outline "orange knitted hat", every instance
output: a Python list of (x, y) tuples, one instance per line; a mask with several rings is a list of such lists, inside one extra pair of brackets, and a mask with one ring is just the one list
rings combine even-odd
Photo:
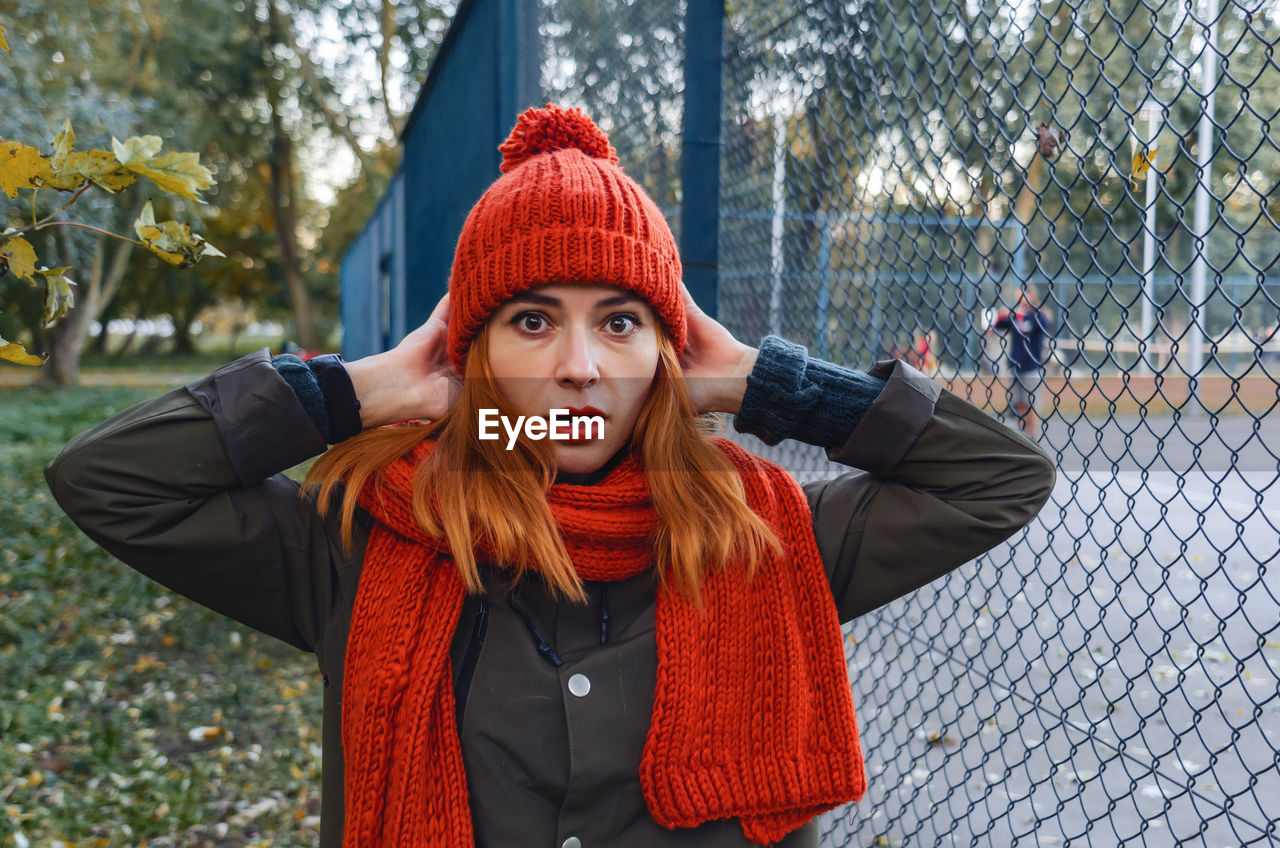
[(674, 340), (677, 352), (683, 352), (686, 339), (686, 321), (680, 285), (682, 268), (675, 240), (662, 213), (643, 189), (617, 166), (618, 158), (605, 133), (577, 108), (566, 110), (549, 103), (544, 109), (530, 108), (520, 115), (508, 139), (499, 148), (504, 157), (500, 167), (503, 175), (487, 189), (468, 215), (458, 240), (450, 280), (449, 355), (461, 373), (470, 343), (499, 304), (517, 293), (545, 283), (579, 282), (612, 285), (636, 292), (652, 306)]

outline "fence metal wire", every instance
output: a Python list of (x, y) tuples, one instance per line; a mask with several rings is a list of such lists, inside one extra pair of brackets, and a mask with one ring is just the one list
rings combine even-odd
[(680, 237), (679, 197), (684, 59), (684, 4), (670, 0), (625, 3), (594, 0), (541, 0), (539, 31), (543, 37), (541, 87), (545, 98), (567, 106), (579, 106), (608, 133), (624, 171), (641, 183), (666, 216), (676, 238)]
[[(1060, 464), (1059, 488), (1036, 522), (1010, 541), (934, 584), (848, 627), (849, 664), (872, 781), (864, 801), (823, 817), (825, 845), (1274, 845), (1280, 784), (1280, 624), (1277, 378), (1280, 367), (1280, 65), (1280, 2), (1196, 0), (928, 0), (914, 3), (734, 0), (726, 5), (722, 70), (719, 319), (744, 340), (774, 332), (807, 345), (814, 355), (856, 367), (900, 355), (1013, 427), (1026, 425)], [(627, 169), (653, 193), (678, 228), (683, 3), (567, 0), (542, 4), (543, 94), (586, 109), (609, 130)], [(1051, 320), (1043, 365), (1025, 374), (1035, 411), (1016, 414), (1009, 350), (1031, 325), (995, 329), (1025, 289)], [(803, 479), (837, 473), (820, 452), (792, 442), (772, 448), (752, 443)]]

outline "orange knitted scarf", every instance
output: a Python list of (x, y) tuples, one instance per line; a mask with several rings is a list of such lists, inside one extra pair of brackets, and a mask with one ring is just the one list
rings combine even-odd
[[(712, 819), (740, 817), (745, 835), (760, 845), (776, 841), (818, 814), (863, 795), (865, 775), (836, 611), (820, 558), (805, 494), (788, 472), (718, 436), (714, 440), (741, 473), (749, 505), (774, 528), (791, 557), (786, 563), (771, 559), (749, 582), (738, 564), (709, 574), (703, 580), (704, 614), (674, 592), (659, 588), (656, 600), (657, 677), (650, 727), (639, 768), (643, 793), (653, 819), (667, 828), (692, 827)], [(345, 848), (380, 846), (466, 846), (474, 843), (454, 701), (449, 651), (465, 592), (443, 541), (427, 537), (411, 515), (412, 472), (436, 443), (427, 440), (384, 470), (377, 492), (372, 481), (362, 490), (359, 503), (377, 519), (367, 543), (352, 619), (345, 663), (342, 740), (345, 762)], [(553, 485), (546, 498), (581, 578), (619, 581), (653, 567), (652, 536), (658, 522), (638, 459), (630, 454), (593, 486)]]

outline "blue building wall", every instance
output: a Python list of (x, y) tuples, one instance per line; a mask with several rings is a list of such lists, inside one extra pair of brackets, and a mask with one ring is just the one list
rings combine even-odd
[(465, 0), (460, 5), (400, 138), (404, 148), (401, 166), (389, 190), (366, 227), (343, 258), (340, 271), (344, 358), (350, 360), (392, 348), (405, 334), (421, 324), (447, 290), (454, 249), (468, 211), (500, 173), (500, 146), (521, 111), (540, 102), (536, 0)]
[(340, 304), (343, 326), (343, 356), (349, 360), (379, 352), (393, 346), (406, 332), (405, 223), (404, 185), (402, 172), (396, 175), (367, 225), (343, 258), (340, 271), (341, 283)]

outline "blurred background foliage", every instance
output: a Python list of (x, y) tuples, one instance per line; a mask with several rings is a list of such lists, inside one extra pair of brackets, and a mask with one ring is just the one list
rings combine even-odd
[[(104, 0), (89, 4), (60, 0), (0, 0), (0, 17), (11, 51), (0, 55), (0, 94), (7, 111), (3, 135), (47, 150), (65, 118), (72, 120), (80, 147), (107, 147), (112, 136), (160, 135), (166, 148), (197, 151), (218, 182), (202, 204), (151, 192), (157, 217), (187, 220), (228, 256), (181, 273), (122, 241), (63, 227), (37, 234), (34, 246), (47, 263), (73, 266), (66, 275), (77, 282), (77, 308), (51, 329), (40, 326), (41, 292), (11, 275), (0, 276), (0, 337), (22, 341), (34, 352), (51, 355), (41, 378), (60, 385), (78, 383), (80, 358), (87, 353), (97, 361), (144, 351), (190, 354), (201, 345), (192, 328), (232, 335), (253, 320), (281, 323), (284, 337), (308, 349), (337, 349), (339, 260), (370, 214), (398, 165), (397, 135), (455, 8), (453, 3), (396, 3), (386, 0)], [(128, 235), (147, 192), (114, 197), (92, 191), (76, 205), (76, 220)], [(29, 192), (4, 206), (5, 226), (30, 217)], [(173, 332), (138, 339), (137, 327), (163, 316)], [(37, 193), (37, 212), (47, 214), (65, 199), (51, 191)], [(111, 325), (133, 329), (109, 336), (98, 329)]]

